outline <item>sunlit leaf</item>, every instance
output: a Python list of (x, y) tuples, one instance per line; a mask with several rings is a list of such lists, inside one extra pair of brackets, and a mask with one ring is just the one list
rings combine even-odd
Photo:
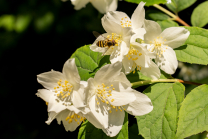
[(183, 85), (180, 83), (157, 83), (159, 84), (152, 85), (146, 89), (143, 93), (145, 93), (151, 100), (153, 104), (153, 111), (143, 116), (136, 116), (139, 130), (139, 133), (146, 139), (174, 139), (175, 137), (176, 130), (177, 126), (177, 122), (178, 112), (180, 108), (182, 102), (184, 98), (184, 93), (185, 89)]
[(15, 27), (14, 29), (18, 32), (23, 32), (28, 26), (32, 18), (30, 15), (18, 15), (16, 20)]
[(171, 0), (172, 2), (168, 4), (166, 4), (167, 7), (174, 12), (177, 13), (189, 7), (197, 1), (198, 0)]
[(158, 10), (147, 10), (145, 13), (146, 20), (147, 19), (156, 21), (160, 20), (158, 21), (164, 20), (168, 20), (166, 19), (170, 18), (168, 15)]
[(125, 1), (139, 4), (141, 1), (145, 2), (146, 3), (145, 6), (151, 6), (155, 4), (163, 4), (167, 2), (166, 0), (125, 0)]
[(190, 35), (183, 46), (180, 47), (175, 49), (176, 55), (178, 60), (184, 62), (200, 64), (207, 65), (208, 63), (208, 32), (207, 30), (195, 27), (184, 27), (190, 31)]
[(163, 30), (170, 27), (178, 27), (179, 26), (178, 23), (175, 22), (171, 20), (165, 20), (161, 21), (157, 21), (157, 22), (161, 27), (162, 31)]
[(191, 16), (191, 22), (193, 26), (202, 27), (206, 25), (207, 23), (208, 25), (208, 17), (207, 19), (208, 15), (208, 1), (207, 1), (205, 2), (204, 2), (197, 6), (194, 10)]
[(72, 54), (71, 58), (75, 58), (75, 62), (78, 69), (81, 80), (85, 80), (85, 81), (89, 78), (94, 76), (97, 70), (101, 67), (109, 63), (109, 56), (105, 56), (102, 60), (101, 57), (102, 59), (101, 55), (103, 54), (97, 52), (93, 52), (89, 47), (91, 45), (86, 45), (84, 46), (79, 48)]
[(208, 100), (208, 85), (202, 85), (192, 90), (186, 97), (182, 104), (181, 108), (179, 112), (179, 116), (178, 127), (176, 137), (178, 139), (182, 139), (189, 136), (208, 130)]
[(0, 27), (2, 27), (6, 29), (8, 31), (12, 31), (14, 28), (15, 20), (15, 16), (11, 15), (3, 15), (1, 16), (0, 17)]

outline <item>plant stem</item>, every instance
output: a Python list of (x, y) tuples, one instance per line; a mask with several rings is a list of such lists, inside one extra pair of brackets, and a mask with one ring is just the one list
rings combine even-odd
[(157, 4), (154, 4), (153, 6), (167, 14), (173, 18), (173, 20), (175, 20), (185, 26), (191, 26), (189, 25), (184, 21), (181, 19), (180, 18), (180, 17), (172, 13), (166, 9)]
[(132, 87), (133, 88), (137, 88), (137, 87), (146, 85), (155, 83), (164, 82), (178, 82), (187, 84), (198, 85), (203, 85), (199, 83), (189, 82), (190, 81), (185, 81), (178, 79), (159, 79), (157, 80), (150, 80), (142, 81), (131, 83)]
[(183, 25), (190, 27), (190, 25), (189, 25), (181, 19), (179, 18), (181, 17), (176, 17), (178, 18), (174, 19)]
[(166, 9), (157, 4), (154, 4), (153, 6), (162, 11), (170, 16), (175, 19), (177, 18), (177, 16)]

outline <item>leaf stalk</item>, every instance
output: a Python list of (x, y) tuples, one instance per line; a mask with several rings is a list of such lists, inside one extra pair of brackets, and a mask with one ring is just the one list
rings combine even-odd
[(132, 88), (136, 88), (142, 86), (151, 84), (155, 83), (166, 82), (178, 82), (186, 84), (197, 85), (201, 85), (203, 84), (193, 82), (185, 81), (184, 81), (180, 79), (160, 79), (156, 80), (151, 80), (141, 81), (132, 83), (131, 82)]
[(168, 15), (172, 17), (173, 20), (175, 20), (185, 26), (191, 27), (189, 26), (191, 25), (189, 25), (178, 16), (172, 13), (166, 9), (161, 6), (157, 4), (154, 4), (153, 6), (158, 9), (162, 11)]

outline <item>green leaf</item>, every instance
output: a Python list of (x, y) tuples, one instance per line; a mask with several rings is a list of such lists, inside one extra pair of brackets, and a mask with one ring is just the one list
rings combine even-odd
[(181, 139), (198, 133), (202, 132), (206, 130), (207, 132), (208, 128), (208, 85), (202, 85), (192, 90), (186, 97), (183, 103), (179, 112), (179, 119), (177, 132), (176, 137), (177, 139)]
[(100, 129), (95, 128), (89, 121), (84, 122), (81, 126), (79, 130), (78, 137), (78, 139), (128, 139), (128, 113), (125, 112), (125, 116), (124, 123), (121, 130), (118, 134), (118, 135), (114, 137), (110, 137), (108, 136)]
[(155, 4), (163, 4), (167, 2), (166, 0), (125, 0), (125, 1), (133, 3), (135, 3), (139, 4), (141, 1), (146, 2), (145, 6), (151, 6)]
[(145, 18), (149, 20), (159, 21), (158, 20), (160, 21), (161, 20), (166, 20), (170, 18), (167, 14), (160, 12), (162, 11), (156, 10), (151, 10), (153, 9), (145, 11)]
[(32, 19), (33, 18), (29, 15), (18, 15), (16, 21), (15, 28), (14, 28), (18, 33), (19, 31), (19, 33), (24, 31), (28, 26), (30, 23)]
[(203, 29), (195, 27), (184, 27), (190, 31), (190, 35), (183, 46), (180, 47), (175, 49), (176, 55), (178, 60), (184, 62), (192, 63), (201, 64), (205, 65), (208, 64), (208, 30)]
[[(93, 52), (90, 48), (89, 46), (91, 45), (86, 45), (84, 46), (79, 48), (72, 54), (71, 58), (75, 58), (75, 62), (79, 72), (79, 74), (81, 78), (81, 80), (85, 80), (85, 81), (89, 78), (94, 76), (95, 72), (99, 66), (100, 60), (102, 54), (97, 52)], [(108, 60), (104, 58), (105, 59), (101, 62), (102, 64), (103, 65), (107, 64), (104, 62)]]
[(15, 16), (11, 15), (4, 15), (0, 16), (0, 27), (4, 27), (7, 31), (12, 31), (14, 27), (15, 21)]
[(197, 1), (198, 0), (171, 0), (172, 2), (168, 4), (166, 4), (167, 7), (175, 13), (177, 13), (189, 7)]
[(183, 85), (180, 83), (160, 83), (149, 86), (143, 93), (144, 93), (150, 98), (153, 104), (153, 111), (143, 116), (136, 116), (139, 130), (139, 133), (146, 139), (174, 139), (176, 131), (177, 126), (177, 122), (178, 112), (179, 110), (184, 97), (184, 93), (185, 89)]
[(194, 10), (191, 16), (191, 22), (193, 26), (202, 27), (206, 25), (207, 23), (208, 25), (208, 17), (207, 19), (208, 15), (208, 1), (207, 1), (205, 2), (204, 2), (197, 6)]
[(179, 26), (178, 23), (175, 22), (171, 20), (165, 20), (161, 21), (157, 21), (157, 22), (160, 26), (162, 30), (163, 30), (170, 27), (178, 27)]
[(50, 28), (54, 21), (54, 14), (52, 12), (48, 12), (39, 17), (35, 19), (34, 23), (36, 31), (41, 32), (46, 30)]

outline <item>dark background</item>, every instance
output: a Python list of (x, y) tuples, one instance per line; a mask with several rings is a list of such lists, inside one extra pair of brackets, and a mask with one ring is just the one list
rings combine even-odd
[[(101, 22), (102, 15), (89, 3), (86, 7), (78, 11), (74, 10), (73, 6), (70, 1), (64, 3), (59, 0), (0, 0), (0, 73), (0, 99), (1, 109), (0, 137), (7, 139), (45, 139), (49, 138), (52, 139), (65, 137), (70, 139), (77, 138), (78, 131), (79, 127), (75, 132), (66, 132), (63, 125), (58, 125), (55, 119), (49, 126), (45, 123), (48, 117), (46, 103), (35, 95), (37, 90), (43, 88), (37, 81), (36, 75), (53, 69), (61, 72), (64, 63), (76, 49), (86, 44), (91, 44), (96, 38), (92, 35), (92, 31), (97, 31), (101, 33), (105, 32), (102, 27)], [(119, 1), (117, 10), (120, 11), (126, 12), (130, 17), (137, 6), (136, 4), (128, 3), (123, 1)], [(197, 5), (205, 1), (206, 0), (198, 0), (194, 5), (179, 13), (180, 17), (190, 25), (190, 17), (193, 10)], [(130, 116), (130, 120), (129, 127), (135, 122), (134, 118)], [(8, 16), (6, 23), (2, 23), (3, 17)], [(146, 10), (155, 8), (152, 7), (145, 7)], [(174, 77), (178, 75), (180, 69), (178, 69)], [(145, 88), (140, 88), (140, 92)], [(20, 24), (20, 28), (16, 27)]]

